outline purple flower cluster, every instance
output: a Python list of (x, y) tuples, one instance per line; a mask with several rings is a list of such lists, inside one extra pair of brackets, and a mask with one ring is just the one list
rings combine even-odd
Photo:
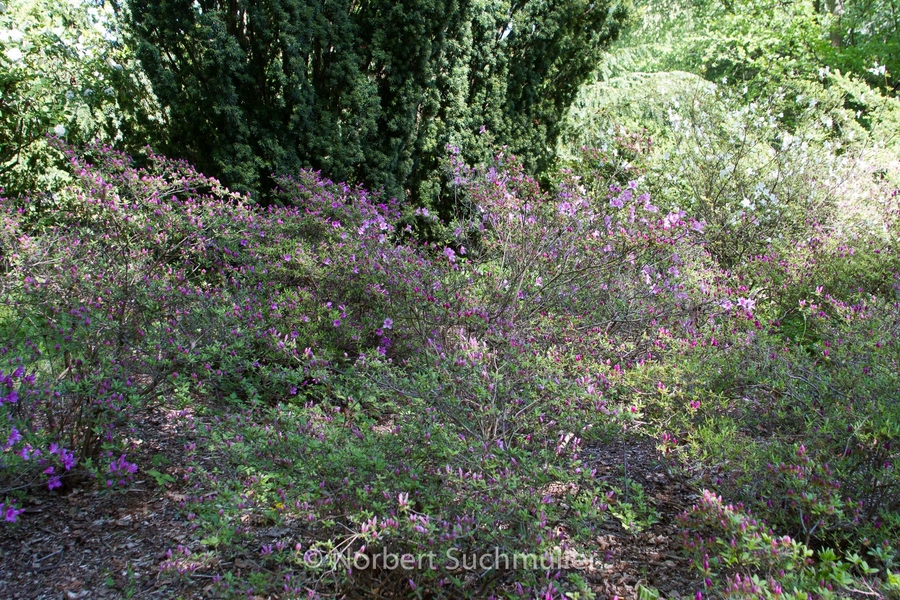
[(108, 478), (106, 482), (106, 487), (111, 487), (116, 484), (120, 485), (124, 485), (131, 480), (133, 475), (139, 470), (136, 464), (127, 461), (123, 453), (119, 458), (109, 463), (108, 470)]
[(10, 504), (0, 503), (0, 515), (2, 515), (5, 521), (9, 523), (15, 523), (18, 517), (25, 509), (17, 509), (11, 502)]
[(0, 406), (6, 403), (13, 404), (17, 403), (19, 399), (19, 394), (15, 380), (20, 379), (24, 385), (32, 385), (34, 382), (34, 375), (25, 375), (24, 367), (20, 365), (11, 372), (7, 374), (0, 368)]

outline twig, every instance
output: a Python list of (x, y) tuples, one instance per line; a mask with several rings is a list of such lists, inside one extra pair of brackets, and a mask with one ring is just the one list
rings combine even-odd
[(868, 596), (876, 596), (880, 597), (882, 595), (877, 592), (871, 591), (868, 592), (848, 587), (847, 590), (851, 592), (856, 593), (862, 594)]
[(44, 557), (37, 562), (39, 563), (43, 563), (43, 561), (57, 554), (60, 555), (59, 559), (52, 565), (35, 567), (35, 571), (38, 572), (48, 571), (54, 569), (60, 565), (62, 561), (63, 557), (63, 548), (54, 552)]

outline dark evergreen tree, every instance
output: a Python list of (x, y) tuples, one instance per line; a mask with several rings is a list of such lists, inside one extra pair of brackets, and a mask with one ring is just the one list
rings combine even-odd
[(484, 144), (478, 134), (484, 126), (498, 143), (506, 144), (538, 173), (551, 163), (560, 122), (577, 89), (597, 65), (606, 46), (617, 36), (626, 11), (606, 0), (129, 0), (139, 55), (160, 100), (170, 110), (170, 145), (164, 151), (183, 157), (237, 189), (264, 193), (271, 186), (270, 175), (310, 166), (333, 178), (385, 188), (389, 194), (429, 204), (440, 196), (440, 164), (447, 144), (457, 145), (473, 158)]

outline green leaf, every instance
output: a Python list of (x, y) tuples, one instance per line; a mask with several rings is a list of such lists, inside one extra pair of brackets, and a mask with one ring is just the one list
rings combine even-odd
[(656, 589), (651, 587), (644, 586), (642, 583), (637, 586), (637, 596), (638, 600), (658, 600), (660, 596), (660, 592)]

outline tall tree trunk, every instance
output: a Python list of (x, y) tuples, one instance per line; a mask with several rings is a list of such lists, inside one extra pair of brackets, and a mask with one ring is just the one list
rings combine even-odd
[(824, 0), (828, 11), (833, 16), (830, 32), (830, 39), (832, 47), (838, 48), (842, 47), (843, 35), (842, 37), (841, 19), (844, 11), (843, 0)]

